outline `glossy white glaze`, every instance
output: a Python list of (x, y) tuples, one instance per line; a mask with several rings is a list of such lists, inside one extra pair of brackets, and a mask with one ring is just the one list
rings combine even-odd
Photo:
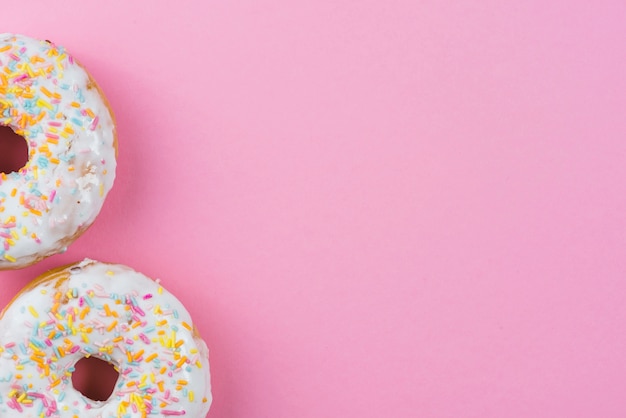
[[(205, 418), (211, 403), (211, 394), (207, 344), (195, 332), (190, 315), (181, 303), (158, 283), (127, 267), (86, 260), (51, 275), (18, 297), (6, 310), (0, 322), (0, 417), (33, 418), (44, 417), (118, 418), (186, 416), (192, 418)], [(114, 365), (121, 374), (109, 401), (100, 402), (88, 399), (72, 386), (71, 376), (75, 363), (91, 354)]]
[(0, 34), (0, 124), (10, 127), (27, 141), (29, 149), (29, 161), (20, 171), (0, 175), (0, 269), (19, 268), (61, 251), (95, 220), (114, 181), (116, 165), (115, 132), (114, 120), (105, 100), (89, 75), (64, 48), (51, 43), (13, 34)]

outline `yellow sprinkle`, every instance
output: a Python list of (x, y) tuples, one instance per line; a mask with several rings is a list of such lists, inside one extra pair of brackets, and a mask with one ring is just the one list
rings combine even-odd
[(53, 106), (48, 102), (42, 99), (38, 99), (36, 103), (38, 106), (48, 108), (46, 109), (53, 110)]

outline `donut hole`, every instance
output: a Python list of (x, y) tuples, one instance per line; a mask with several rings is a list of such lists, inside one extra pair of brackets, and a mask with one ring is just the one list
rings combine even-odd
[(119, 373), (111, 363), (92, 356), (83, 358), (75, 364), (75, 369), (72, 375), (72, 381), (73, 387), (81, 393), (85, 397), (93, 401), (105, 401), (110, 398), (114, 390), (119, 377)]
[(25, 166), (28, 161), (28, 145), (25, 138), (15, 133), (11, 127), (3, 125), (0, 125), (0, 172), (6, 174), (18, 171)]

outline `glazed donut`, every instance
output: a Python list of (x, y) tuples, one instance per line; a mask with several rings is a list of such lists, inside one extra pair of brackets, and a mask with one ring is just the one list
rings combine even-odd
[[(207, 347), (195, 328), (188, 312), (178, 300), (157, 282), (125, 266), (102, 263), (87, 259), (82, 262), (54, 270), (36, 279), (11, 302), (0, 316), (0, 417), (42, 417), (121, 418), (187, 416), (193, 418), (205, 418), (212, 401)], [(100, 402), (84, 397), (72, 384), (72, 373), (77, 362), (91, 355), (113, 365), (119, 373), (115, 388), (108, 400)]]
[(91, 225), (100, 211), (106, 196), (113, 184), (115, 176), (117, 145), (114, 117), (104, 96), (92, 78), (63, 47), (57, 46), (48, 41), (39, 41), (21, 35), (0, 34), (0, 124), (12, 128), (15, 133), (26, 139), (29, 151), (29, 159), (25, 166), (16, 172), (0, 173), (0, 270), (25, 267), (51, 255), (62, 251)]

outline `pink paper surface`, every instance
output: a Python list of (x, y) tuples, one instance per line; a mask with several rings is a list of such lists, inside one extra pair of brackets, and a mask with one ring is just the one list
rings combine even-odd
[(24, 270), (0, 273), (0, 307), (31, 279), (45, 270), (86, 257), (125, 264), (157, 278), (186, 304), (210, 347), (215, 401), (208, 418), (389, 417), (626, 417), (626, 4), (622, 1), (249, 1), (56, 1), (10, 2), (2, 5), (1, 31), (22, 33), (63, 44), (90, 70), (108, 96), (119, 121), (120, 156), (117, 181), (95, 225), (65, 253)]

